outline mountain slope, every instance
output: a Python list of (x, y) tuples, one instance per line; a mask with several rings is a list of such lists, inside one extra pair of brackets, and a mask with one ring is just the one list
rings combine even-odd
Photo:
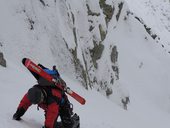
[[(162, 127), (167, 128), (170, 126), (169, 120), (170, 116), (169, 114), (158, 107), (149, 99), (149, 95), (146, 93), (145, 97), (141, 96), (136, 88), (132, 87), (128, 88), (133, 96), (131, 98), (131, 102), (129, 107), (127, 111), (121, 108), (109, 100), (108, 100), (100, 94), (94, 90), (88, 91), (81, 87), (79, 83), (72, 80), (68, 77), (61, 75), (66, 81), (69, 86), (78, 93), (85, 97), (87, 101), (85, 105), (81, 105), (69, 96), (70, 101), (74, 104), (74, 112), (80, 115), (81, 123), (81, 128), (92, 128), (96, 127), (101, 128), (105, 127), (108, 128), (137, 128), (135, 127), (141, 128), (145, 127), (146, 128), (155, 127), (153, 128), (158, 128)], [(0, 115), (0, 127), (11, 128), (11, 127), (20, 128), (39, 128), (43, 125), (44, 119), (44, 112), (40, 109), (38, 112), (36, 105), (31, 106), (31, 107), (25, 114), (22, 118), (23, 120), (20, 122), (12, 120), (12, 116), (16, 110), (17, 105), (24, 94), (31, 86), (37, 83), (28, 70), (26, 70), (24, 66), (17, 66), (13, 63), (8, 60), (8, 68), (0, 67), (0, 96), (2, 101)], [(157, 89), (159, 88), (154, 88), (155, 91), (161, 91)]]
[[(56, 64), (61, 73), (64, 73), (69, 76), (82, 82), (82, 85), (87, 89), (95, 88), (99, 91), (105, 96), (111, 95), (114, 89), (119, 88), (119, 70), (117, 60), (118, 56), (116, 47), (112, 43), (111, 48), (105, 58), (102, 57), (104, 49), (107, 49), (104, 44), (104, 40), (107, 34), (109, 21), (111, 20), (113, 14), (113, 10), (112, 6), (106, 3), (101, 3), (98, 1), (84, 1), (82, 0), (78, 2), (73, 0), (71, 1), (34, 1), (31, 0), (27, 1), (14, 0), (16, 1), (9, 3), (3, 0), (1, 3), (1, 14), (2, 19), (0, 22), (0, 27), (2, 28), (0, 32), (0, 41), (2, 45), (1, 48), (6, 58), (14, 62), (19, 64), (20, 60), (24, 57), (28, 57), (39, 63), (42, 63), (50, 67), (54, 64)], [(125, 94), (122, 95), (119, 91), (116, 95), (119, 99), (118, 103), (122, 104), (121, 99), (129, 96)], [(111, 9), (111, 13), (107, 14), (106, 11)], [(105, 63), (100, 63), (100, 61), (108, 63), (106, 66)], [(103, 72), (104, 67), (107, 69)], [(116, 3), (116, 8), (119, 3)], [(107, 7), (105, 10), (105, 6)]]
[[(125, 86), (127, 86), (131, 99), (135, 97), (136, 94), (144, 98), (148, 101), (153, 103), (158, 107), (162, 109), (167, 112), (169, 112), (170, 108), (169, 103), (169, 89), (170, 91), (169, 84), (169, 63), (169, 54), (162, 49), (156, 42), (146, 31), (142, 24), (132, 15), (127, 16), (126, 13), (126, 10), (123, 10), (122, 15), (123, 13), (122, 18), (123, 20), (125, 15), (127, 18), (127, 20), (119, 22), (118, 26), (113, 30), (112, 30), (108, 33), (113, 36), (112, 37), (110, 36), (108, 40), (110, 40), (114, 37), (114, 42), (118, 48), (119, 54), (120, 79), (120, 82)], [(134, 93), (136, 93), (132, 95), (131, 91)]]
[[(141, 18), (147, 26), (149, 28), (150, 28), (152, 33), (157, 35), (155, 39), (159, 46), (163, 48), (165, 52), (169, 53), (170, 50), (169, 49), (170, 41), (169, 43), (170, 37), (168, 36), (170, 32), (170, 9), (169, 11), (170, 5), (170, 1), (168, 0), (160, 1), (162, 0), (156, 0), (152, 1), (148, 0), (137, 0), (139, 1), (133, 0), (126, 0), (131, 11), (135, 13), (135, 15), (139, 16), (140, 20)], [(133, 3), (135, 4), (130, 4)]]
[[(31, 75), (25, 70), (21, 64), (21, 59), (24, 57), (32, 58), (35, 62), (43, 64), (50, 67), (55, 63), (63, 76), (69, 86), (87, 99), (87, 105), (81, 106), (71, 99), (75, 106), (75, 110), (81, 117), (81, 126), (85, 128), (99, 127), (114, 128), (140, 128), (147, 127), (159, 128), (162, 127), (167, 128), (170, 126), (169, 122), (170, 102), (170, 89), (169, 85), (170, 81), (169, 66), (170, 62), (169, 47), (169, 4), (168, 0), (99, 0), (80, 0), (50, 1), (44, 0), (38, 1), (28, 0), (30, 1), (16, 0), (9, 2), (5, 0), (0, 0), (0, 49), (3, 53), (7, 63), (7, 68), (0, 67), (0, 96), (10, 100), (5, 100), (2, 106), (2, 111), (0, 113), (0, 127), (13, 127), (13, 125), (17, 127), (40, 127), (43, 123), (43, 111), (37, 112), (35, 107), (31, 108), (28, 113), (23, 117), (24, 121), (20, 123), (11, 120), (12, 115), (15, 111), (17, 105), (24, 92), (35, 83)], [(101, 95), (92, 88), (95, 88), (103, 94)], [(130, 97), (130, 103), (125, 101)], [(83, 83), (76, 83), (78, 79)], [(81, 84), (88, 89), (88, 91), (83, 88)], [(128, 111), (122, 110), (123, 106)], [(107, 96), (108, 100), (102, 95)], [(6, 108), (10, 105), (10, 109)]]

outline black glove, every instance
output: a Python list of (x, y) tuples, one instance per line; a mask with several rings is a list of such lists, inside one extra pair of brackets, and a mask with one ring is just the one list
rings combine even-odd
[(14, 121), (15, 120), (19, 120), (18, 121), (22, 119), (19, 117), (23, 116), (26, 111), (24, 108), (18, 108), (16, 112), (13, 116)]

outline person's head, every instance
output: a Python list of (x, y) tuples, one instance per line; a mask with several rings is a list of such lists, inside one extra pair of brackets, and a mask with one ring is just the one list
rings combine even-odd
[(53, 65), (52, 69), (54, 70), (58, 70), (56, 68), (56, 65)]
[(36, 87), (33, 87), (29, 89), (28, 92), (28, 98), (32, 104), (37, 104), (41, 103), (44, 99), (45, 97), (42, 90), (40, 88)]

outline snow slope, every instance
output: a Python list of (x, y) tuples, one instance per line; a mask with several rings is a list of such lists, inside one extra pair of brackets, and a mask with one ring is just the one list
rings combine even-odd
[(136, 15), (143, 20), (146, 25), (153, 31), (153, 33), (157, 34), (159, 39), (157, 40), (160, 40), (159, 45), (159, 46), (163, 47), (163, 48), (165, 52), (169, 52), (170, 50), (170, 35), (169, 37), (170, 29), (170, 1), (168, 0), (126, 0), (127, 3), (131, 11)]
[[(127, 88), (132, 99), (139, 95), (143, 99), (144, 97), (147, 101), (152, 102), (157, 106), (158, 106), (164, 110), (170, 112), (170, 88), (169, 83), (170, 81), (169, 76), (170, 66), (169, 68), (170, 62), (170, 55), (159, 45), (150, 36), (145, 30), (142, 24), (137, 21), (133, 15), (129, 15), (128, 19), (124, 21), (125, 20), (121, 20), (118, 24), (115, 29), (110, 29), (108, 39), (107, 37), (106, 42), (108, 42), (114, 39), (114, 43), (117, 47), (119, 52), (119, 56), (118, 60), (120, 69), (120, 82), (123, 86)], [(122, 16), (120, 19), (123, 19), (126, 14), (126, 6), (122, 12)], [(136, 93), (134, 94), (131, 93)]]
[[(87, 101), (86, 105), (82, 106), (72, 99), (70, 98), (74, 105), (75, 112), (79, 113), (81, 120), (81, 128), (154, 128), (170, 128), (170, 85), (169, 87), (170, 79), (170, 56), (168, 52), (169, 50), (169, 12), (169, 2), (166, 0), (126, 0), (124, 5), (118, 22), (116, 21), (115, 14), (108, 25), (107, 36), (103, 42), (105, 48), (101, 57), (105, 61), (98, 61), (100, 68), (100, 72), (104, 72), (101, 76), (98, 72), (98, 77), (107, 77), (106, 72), (107, 65), (112, 65), (107, 61), (110, 56), (109, 52), (113, 46), (117, 46), (118, 56), (118, 63), (120, 71), (119, 81), (118, 81), (121, 86), (114, 85), (113, 95), (109, 98), (117, 102), (112, 102), (94, 90), (85, 90), (76, 80), (72, 79), (70, 75), (66, 73), (71, 71), (66, 68), (61, 71), (62, 76), (69, 86), (78, 93), (85, 97)], [(24, 1), (24, 5), (21, 0), (9, 1), (1, 0), (0, 9), (0, 14), (1, 18), (0, 23), (0, 42), (3, 46), (0, 47), (7, 61), (7, 68), (0, 67), (0, 96), (2, 102), (0, 106), (0, 128), (9, 128), (13, 127), (18, 128), (39, 128), (43, 125), (44, 117), (42, 110), (37, 111), (36, 106), (32, 106), (23, 117), (23, 121), (19, 122), (12, 120), (12, 116), (22, 96), (30, 87), (36, 83), (34, 79), (21, 63), (21, 59), (26, 56), (33, 58), (36, 62), (40, 62), (50, 67), (54, 63), (59, 62), (50, 51), (52, 46), (56, 51), (53, 41), (61, 41), (59, 37), (63, 34), (70, 37), (66, 39), (72, 41), (73, 37), (68, 35), (70, 29), (66, 29), (68, 24), (66, 25), (64, 30), (57, 32), (57, 39), (53, 34), (53, 27), (59, 27), (56, 29), (60, 29), (63, 27), (57, 25), (64, 22), (54, 19), (63, 16), (58, 14), (52, 15), (48, 12), (53, 12), (55, 8), (46, 9), (36, 1)], [(129, 10), (139, 17), (143, 19), (144, 23), (151, 27), (154, 32), (159, 35), (160, 39), (159, 43), (151, 38), (142, 25), (133, 15), (126, 15)], [(118, 96), (123, 96), (128, 94), (130, 97), (130, 103), (127, 110), (123, 109), (115, 103), (120, 103)], [(34, 27), (39, 31), (30, 31), (30, 25), (26, 19), (30, 18), (35, 19), (35, 13), (39, 18)], [(107, 2), (116, 4), (122, 1), (120, 0), (107, 0)], [(77, 5), (75, 1), (74, 7), (78, 8), (80, 3), (83, 8), (84, 6), (83, 1), (79, 1)], [(70, 64), (69, 58), (63, 67)], [(65, 48), (61, 44), (59, 51)], [(41, 49), (35, 44), (42, 45)], [(30, 3), (34, 3), (35, 11), (32, 7), (34, 6)], [(27, 13), (23, 12), (25, 8), (28, 12)], [(74, 43), (69, 45), (74, 48)], [(95, 1), (93, 1), (93, 7), (95, 7)], [(100, 10), (99, 8), (95, 8), (92, 10)], [(58, 57), (61, 54), (54, 54)], [(14, 9), (18, 9), (14, 13)], [(82, 22), (86, 25), (86, 21)], [(78, 27), (82, 27), (80, 23)], [(83, 28), (79, 29), (83, 32)], [(67, 30), (67, 34), (63, 32)], [(50, 41), (50, 46), (47, 42)], [(23, 6), (26, 4), (30, 6)], [(116, 6), (116, 13), (118, 9)], [(47, 50), (46, 54), (43, 53)], [(49, 3), (54, 1), (48, 1)], [(63, 74), (64, 70), (66, 74)], [(62, 55), (65, 56), (64, 52)]]
[[(149, 128), (168, 128), (170, 125), (169, 119), (170, 115), (167, 111), (164, 111), (156, 105), (149, 99), (151, 95), (146, 94), (145, 96), (141, 96), (138, 92), (144, 92), (143, 90), (139, 91), (133, 87), (128, 87), (131, 93), (131, 102), (129, 107), (127, 111), (121, 108), (114, 103), (104, 97), (99, 93), (93, 90), (88, 91), (79, 85), (80, 84), (66, 76), (62, 76), (66, 81), (69, 86), (78, 93), (82, 95), (87, 101), (85, 105), (83, 106), (78, 103), (73, 99), (69, 98), (74, 105), (74, 111), (80, 115), (81, 123), (81, 128), (92, 128), (96, 127), (101, 128), (105, 127), (106, 128), (144, 128), (142, 127)], [(18, 128), (39, 128), (43, 125), (44, 117), (43, 111), (40, 108), (39, 112), (34, 104), (25, 114), (20, 122), (12, 120), (12, 116), (16, 110), (17, 105), (24, 94), (30, 87), (36, 83), (35, 79), (31, 75), (25, 68), (24, 66), (17, 66), (13, 63), (9, 61), (8, 68), (0, 67), (0, 82), (1, 80), (0, 87), (1, 107), (0, 116), (0, 128), (9, 128), (13, 127)], [(154, 88), (154, 91), (158, 92), (161, 91), (157, 88)]]

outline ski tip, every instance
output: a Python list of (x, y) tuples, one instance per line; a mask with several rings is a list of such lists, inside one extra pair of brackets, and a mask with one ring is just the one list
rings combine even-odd
[(27, 58), (23, 58), (22, 61), (22, 62), (25, 66), (25, 62)]
[(82, 105), (85, 105), (86, 101), (84, 98), (81, 102)]

